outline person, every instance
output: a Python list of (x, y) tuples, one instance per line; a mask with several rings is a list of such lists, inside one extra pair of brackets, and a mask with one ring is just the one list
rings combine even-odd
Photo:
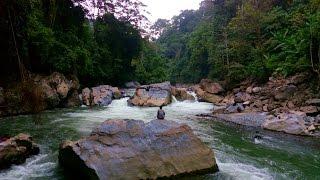
[(262, 138), (262, 136), (259, 131), (256, 131), (254, 137), (255, 140), (261, 140)]
[(162, 110), (162, 106), (160, 106), (160, 108), (157, 113), (157, 119), (159, 120), (163, 120), (165, 117), (165, 113), (163, 109)]

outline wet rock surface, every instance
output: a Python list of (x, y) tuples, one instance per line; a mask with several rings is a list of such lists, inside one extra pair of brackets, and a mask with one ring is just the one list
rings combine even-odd
[(111, 105), (112, 100), (121, 98), (122, 96), (122, 94), (119, 88), (110, 86), (108, 85), (102, 85), (100, 86), (94, 87), (90, 89), (88, 88), (84, 88), (82, 91), (82, 103), (87, 106), (108, 106), (110, 103)]
[(193, 100), (195, 100), (194, 96), (193, 96), (190, 94), (188, 92), (186, 88), (180, 88), (172, 87), (171, 90), (172, 95), (175, 96), (178, 101)]
[(171, 103), (171, 86), (170, 82), (163, 82), (165, 83), (161, 83), (148, 85), (141, 86), (137, 88), (135, 93), (134, 96), (129, 99), (128, 102), (129, 105), (137, 106), (156, 107), (163, 106), (167, 105)]
[(262, 126), (265, 129), (276, 131), (284, 132), (289, 134), (300, 135), (307, 135), (309, 134), (306, 125), (305, 127), (305, 122), (304, 117), (299, 115), (293, 114), (282, 114), (276, 117), (272, 117), (266, 120)]
[(111, 120), (105, 122), (98, 127), (94, 129), (90, 136), (76, 142), (66, 141), (61, 145), (59, 155), (59, 161), (66, 172), (75, 176), (87, 179), (150, 179), (174, 177), (185, 174), (196, 173), (213, 173), (218, 170), (213, 151), (203, 143), (199, 138), (195, 136), (189, 126), (171, 121), (163, 120), (154, 120), (148, 123), (142, 121), (132, 120)]
[(11, 138), (3, 138), (0, 142), (0, 170), (9, 168), (12, 165), (16, 165), (24, 163), (26, 159), (32, 155), (35, 155), (39, 153), (39, 147), (32, 141), (32, 137), (30, 135), (24, 134), (20, 134), (16, 136)]
[(242, 113), (224, 114), (218, 114), (210, 115), (210, 117), (220, 120), (230, 122), (241, 125), (248, 126), (257, 127), (261, 127), (262, 125), (265, 121), (267, 117), (266, 113), (261, 113), (253, 112), (251, 113)]

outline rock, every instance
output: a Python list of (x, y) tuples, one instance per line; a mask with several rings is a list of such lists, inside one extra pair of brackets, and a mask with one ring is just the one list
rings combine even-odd
[(122, 94), (118, 87), (113, 87), (111, 88), (113, 95), (113, 99), (121, 99), (122, 98)]
[(79, 107), (81, 105), (81, 101), (79, 97), (79, 95), (77, 91), (74, 91), (70, 94), (72, 95), (69, 95), (65, 105), (63, 106), (68, 108), (75, 107)]
[(264, 107), (263, 105), (263, 110), (264, 112), (268, 112), (269, 110), (268, 111), (268, 106), (266, 104)]
[(306, 113), (308, 115), (313, 116), (314, 115), (315, 116), (319, 114), (320, 114), (319, 109), (315, 106), (306, 106), (304, 107), (300, 107), (300, 109), (301, 111)]
[(113, 87), (112, 87), (108, 85), (100, 85), (102, 86), (94, 87), (93, 87), (91, 92), (92, 100), (92, 105), (106, 106), (110, 104), (111, 104), (112, 101), (114, 96)]
[(195, 99), (192, 95), (188, 93), (186, 88), (178, 88), (172, 87), (171, 90), (172, 95), (176, 97), (175, 98), (179, 101), (191, 100), (194, 101)]
[(53, 108), (57, 107), (60, 103), (60, 99), (58, 94), (56, 90), (55, 89), (51, 87), (45, 82), (44, 82), (40, 84), (40, 86), (43, 91), (43, 98), (46, 102), (46, 108)]
[(87, 106), (90, 106), (91, 104), (91, 100), (92, 102), (91, 97), (91, 90), (88, 88), (86, 88), (82, 90), (82, 103)]
[(263, 106), (263, 104), (261, 100), (256, 100), (252, 105), (253, 107), (258, 108), (262, 108)]
[(252, 103), (249, 101), (247, 101), (243, 103), (244, 106), (248, 106)]
[(61, 82), (61, 83), (57, 85), (57, 92), (59, 95), (61, 99), (62, 99), (66, 98), (70, 89), (67, 83), (65, 82)]
[[(246, 89), (246, 93), (251, 94), (253, 93), (253, 87), (251, 86)], [(237, 91), (237, 93), (238, 93), (238, 92)]]
[(197, 96), (199, 97), (199, 101), (202, 101), (216, 104), (220, 103), (223, 99), (224, 98), (218, 95), (213, 94), (203, 91), (201, 88), (197, 88), (196, 91)]
[(249, 101), (253, 98), (247, 93), (243, 92), (240, 92), (235, 95), (235, 99), (234, 99), (236, 103), (242, 103), (248, 101)]
[(204, 79), (202, 80), (201, 80), (200, 84), (200, 88), (209, 93), (214, 94), (218, 94), (224, 92), (224, 90), (220, 84), (218, 83), (216, 83), (208, 79)]
[(305, 104), (309, 105), (320, 106), (320, 99), (311, 99), (305, 102), (307, 103)]
[(317, 128), (313, 125), (312, 125), (308, 127), (308, 131), (315, 131), (316, 129)]
[(287, 105), (286, 106), (290, 109), (294, 109), (295, 108), (295, 104), (291, 101), (288, 101)]
[(110, 86), (108, 85), (100, 85), (102, 86), (93, 87), (92, 89), (86, 88), (82, 90), (82, 103), (87, 106), (93, 106), (97, 105), (101, 106), (105, 106), (109, 105), (112, 101), (114, 99), (118, 99), (122, 98), (122, 94), (119, 88)]
[(305, 116), (300, 116), (295, 114), (283, 113), (277, 117), (273, 117), (267, 120), (262, 126), (264, 129), (276, 131), (283, 132), (290, 134), (297, 135), (309, 135), (307, 134), (306, 133), (307, 127), (305, 126), (304, 117)]
[(252, 90), (252, 92), (256, 94), (261, 92), (262, 90), (262, 88), (260, 87), (254, 87)]
[(211, 116), (216, 119), (221, 121), (225, 121), (241, 125), (255, 127), (261, 127), (262, 123), (263, 124), (267, 117), (266, 113), (263, 113), (252, 112), (248, 113), (242, 113), (224, 114), (216, 114)]
[(281, 86), (277, 88), (276, 89), (274, 93), (274, 97), (275, 99), (280, 101), (283, 100), (287, 100), (292, 97), (297, 90), (297, 87), (293, 85), (283, 85), (285, 86)]
[(224, 114), (226, 109), (226, 107), (224, 106), (219, 106), (221, 107), (217, 106), (213, 108), (212, 114)]
[(308, 78), (307, 74), (301, 73), (302, 74), (298, 74), (294, 76), (293, 76), (289, 79), (289, 83), (294, 85), (298, 85), (304, 82), (306, 82), (304, 81)]
[(315, 123), (320, 123), (320, 115), (319, 115), (315, 117)]
[(14, 164), (16, 165), (24, 163), (26, 159), (32, 155), (35, 155), (39, 153), (39, 147), (37, 147), (32, 140), (32, 136), (25, 134), (20, 134), (12, 138), (6, 140), (2, 142), (0, 142), (0, 170), (3, 169), (9, 168), (10, 166)]
[(142, 85), (138, 82), (136, 81), (132, 81), (130, 82), (125, 83), (125, 87), (128, 88), (136, 88)]
[(213, 151), (203, 143), (198, 137), (194, 135), (190, 127), (184, 124), (179, 124), (173, 121), (161, 120), (154, 120), (148, 123), (142, 121), (130, 120), (111, 120), (105, 122), (98, 127), (94, 129), (90, 136), (82, 139), (76, 142), (66, 141), (60, 146), (59, 157), (59, 161), (61, 165), (73, 178), (88, 179), (147, 179), (168, 178), (191, 173), (213, 173), (218, 170)]
[(239, 93), (241, 90), (241, 88), (234, 88), (232, 92), (235, 94)]
[(230, 105), (226, 108), (225, 113), (239, 113), (243, 111), (244, 111), (245, 108), (244, 107), (242, 103), (235, 103), (237, 104)]
[(134, 96), (128, 100), (129, 105), (138, 106), (156, 107), (163, 106), (167, 105), (171, 103), (171, 87), (170, 82), (163, 82), (165, 83), (153, 84), (149, 85), (141, 86), (137, 88)]

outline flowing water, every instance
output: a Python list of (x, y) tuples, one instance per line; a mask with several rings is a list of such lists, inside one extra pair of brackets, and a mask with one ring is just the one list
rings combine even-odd
[[(252, 139), (256, 130), (224, 123), (197, 118), (195, 114), (208, 113), (213, 107), (211, 103), (187, 102), (175, 102), (163, 109), (166, 111), (166, 118), (172, 120), (190, 125), (198, 136), (209, 146), (215, 151), (216, 157), (221, 172), (214, 174), (209, 174), (202, 176), (192, 177), (192, 179), (278, 179), (320, 179), (320, 144), (319, 140), (289, 136), (261, 131), (263, 139), (259, 140)], [(36, 142), (40, 145), (41, 153), (28, 159), (26, 163), (11, 168), (0, 172), (0, 179), (64, 179), (63, 173), (58, 164), (58, 148), (60, 143), (64, 140), (76, 140), (89, 134), (92, 128), (98, 125), (105, 120), (110, 119), (134, 119), (143, 120), (147, 122), (155, 118), (157, 108), (149, 108), (127, 107), (127, 98), (116, 100), (108, 107), (91, 109), (86, 107), (74, 109), (63, 109), (48, 111), (38, 115), (30, 115), (4, 118), (0, 120), (0, 134), (5, 134), (14, 135), (22, 132), (31, 134)]]

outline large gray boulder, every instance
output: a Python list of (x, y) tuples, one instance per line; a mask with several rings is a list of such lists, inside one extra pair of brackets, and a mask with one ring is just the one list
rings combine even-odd
[(39, 153), (39, 147), (32, 141), (32, 137), (30, 135), (24, 134), (20, 134), (16, 136), (5, 140), (1, 142), (0, 140), (0, 170), (3, 169), (9, 168), (10, 166), (14, 164), (16, 165), (24, 163), (26, 159), (32, 155), (35, 155)]
[(173, 177), (179, 175), (194, 173), (215, 173), (218, 169), (213, 151), (203, 143), (198, 137), (194, 135), (190, 127), (184, 124), (180, 124), (172, 121), (162, 120), (154, 120), (148, 123), (142, 121), (132, 120), (111, 120), (105, 122), (98, 127), (94, 129), (90, 136), (75, 142), (67, 141), (61, 145), (59, 153), (59, 162), (66, 172), (75, 178), (88, 179), (152, 179)]
[(163, 82), (165, 83), (161, 83), (148, 85), (141, 86), (136, 89), (135, 95), (128, 100), (129, 105), (138, 106), (157, 107), (167, 105), (171, 103), (171, 86), (170, 82)]
[(89, 105), (94, 106), (96, 105), (101, 106), (105, 106), (110, 105), (113, 99), (118, 99), (122, 97), (122, 95), (120, 91), (117, 87), (113, 87), (108, 85), (102, 85), (100, 86), (94, 87), (90, 89), (88, 88), (83, 89), (82, 92), (82, 102), (84, 105), (91, 106)]
[(266, 120), (262, 126), (265, 129), (275, 131), (284, 132), (289, 134), (298, 135), (308, 135), (307, 127), (305, 126), (305, 122), (304, 118), (305, 116), (294, 114), (288, 113), (284, 113), (282, 114), (281, 114), (276, 117), (272, 117)]

